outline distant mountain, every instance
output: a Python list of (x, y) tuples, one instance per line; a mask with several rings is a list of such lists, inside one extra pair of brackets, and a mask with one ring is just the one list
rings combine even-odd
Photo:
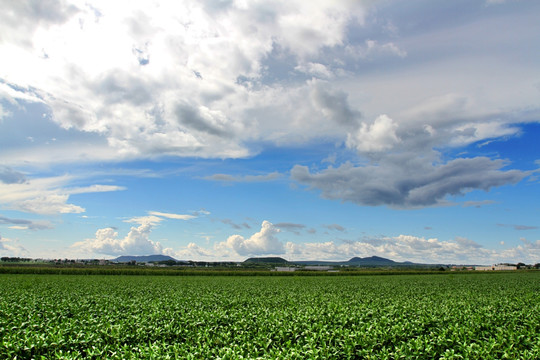
[(111, 261), (115, 262), (124, 263), (132, 261), (141, 262), (151, 262), (168, 261), (172, 260), (173, 261), (177, 261), (177, 260), (169, 256), (165, 255), (147, 255), (145, 256), (120, 256), (115, 259), (111, 260)]
[(361, 258), (359, 257), (354, 257), (349, 260), (345, 264), (350, 265), (363, 266), (361, 265), (368, 266), (380, 266), (393, 265), (400, 264), (392, 260), (376, 256), (372, 256), (370, 257)]
[(252, 258), (249, 258), (244, 261), (244, 263), (249, 263), (278, 264), (286, 264), (290, 263), (286, 260), (280, 257), (256, 257)]
[(307, 261), (294, 261), (295, 264), (303, 265), (316, 266), (316, 265), (323, 266), (371, 266), (390, 266), (417, 265), (410, 262), (402, 263), (398, 262), (388, 259), (376, 256), (369, 257), (362, 258), (358, 257), (354, 257), (347, 261), (321, 261), (317, 260)]

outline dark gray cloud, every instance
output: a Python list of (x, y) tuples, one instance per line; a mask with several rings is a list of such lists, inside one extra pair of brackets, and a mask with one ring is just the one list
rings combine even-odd
[(7, 184), (20, 184), (26, 182), (26, 178), (24, 174), (13, 170), (12, 168), (6, 167), (1, 167), (0, 165), (0, 182)]
[(31, 230), (36, 230), (51, 229), (52, 227), (49, 223), (43, 222), (35, 222), (30, 220), (22, 219), (14, 219), (1, 216), (0, 217), (0, 224), (20, 226), (25, 227)]
[(345, 228), (342, 226), (338, 224), (327, 224), (329, 225), (324, 225), (324, 227), (330, 230), (336, 230), (341, 232), (345, 231)]
[(348, 97), (347, 93), (341, 91), (333, 92), (325, 88), (325, 82), (317, 82), (314, 86), (311, 95), (312, 99), (317, 107), (321, 109), (326, 116), (332, 119), (341, 125), (352, 126), (356, 125), (361, 116), (359, 111), (352, 109), (348, 101)]
[(448, 195), (461, 195), (470, 190), (476, 189), (487, 190), (493, 187), (516, 183), (523, 179), (529, 173), (518, 170), (500, 170), (505, 166), (505, 162), (501, 160), (492, 160), (486, 157), (466, 158), (461, 158), (453, 160), (441, 165), (435, 165), (423, 162), (419, 159), (402, 158), (398, 156), (389, 156), (378, 164), (374, 164), (363, 166), (356, 166), (350, 163), (346, 163), (336, 168), (331, 167), (317, 173), (311, 173), (307, 166), (295, 165), (291, 171), (292, 179), (313, 189), (319, 189), (323, 198), (347, 201), (362, 205), (376, 206), (383, 205), (399, 208), (425, 207), (440, 204)]
[(78, 11), (77, 7), (71, 5), (67, 5), (65, 1), (61, 0), (39, 0), (19, 1), (1, 0), (0, 5), (4, 10), (0, 12), (0, 41), (13, 40), (24, 46), (30, 47), (32, 44), (33, 32), (40, 26), (47, 26), (64, 23), (72, 15)]
[(247, 223), (245, 222), (241, 224), (238, 224), (234, 222), (230, 219), (221, 219), (220, 222), (229, 225), (233, 228), (238, 230), (243, 229), (251, 229), (251, 226)]
[[(139, 105), (146, 104), (152, 101), (151, 85), (146, 83), (144, 80), (126, 72), (116, 69), (101, 76), (96, 82), (91, 85), (96, 94), (100, 94), (107, 104), (122, 103), (129, 103), (133, 105)], [(148, 63), (149, 55), (142, 50), (133, 47), (133, 52), (137, 57), (140, 64), (144, 65)]]
[(277, 172), (273, 172), (268, 174), (262, 175), (249, 175), (241, 176), (225, 174), (216, 174), (209, 176), (205, 177), (206, 180), (220, 181), (227, 182), (263, 182), (276, 180), (283, 175)]
[(176, 114), (178, 121), (189, 129), (220, 137), (228, 137), (231, 135), (228, 129), (223, 124), (218, 122), (211, 118), (206, 117), (196, 108), (190, 105), (185, 104), (181, 104), (176, 107)]
[(510, 227), (515, 229), (516, 230), (533, 230), (538, 229), (538, 226), (519, 225), (517, 224), (506, 224), (498, 223), (497, 226), (504, 227)]
[(297, 235), (300, 235), (300, 230), (303, 230), (306, 226), (302, 224), (291, 223), (281, 222), (283, 223), (278, 223), (274, 224), (274, 226), (282, 230), (284, 230), (292, 232)]
[(491, 200), (484, 200), (480, 201), (467, 201), (462, 204), (463, 207), (473, 207), (480, 208), (483, 206), (487, 205), (491, 205), (495, 203), (495, 201)]

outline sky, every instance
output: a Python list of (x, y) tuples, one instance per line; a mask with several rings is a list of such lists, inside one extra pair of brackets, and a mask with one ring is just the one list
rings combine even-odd
[(540, 1), (490, 0), (242, 1), (136, 1), (0, 0), (3, 10), (0, 14), (0, 255), (38, 258), (109, 259), (122, 255), (166, 254), (180, 260), (215, 261), (241, 261), (254, 256), (279, 256), (289, 260), (347, 260), (353, 257), (379, 256), (398, 261), (463, 264), (540, 263)]

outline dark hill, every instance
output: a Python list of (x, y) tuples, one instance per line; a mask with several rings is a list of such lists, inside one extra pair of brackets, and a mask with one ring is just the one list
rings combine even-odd
[(167, 261), (171, 261), (171, 260), (176, 262), (177, 260), (169, 256), (165, 255), (148, 255), (146, 256), (120, 256), (115, 259), (114, 259), (110, 261), (122, 263), (133, 261), (140, 262), (152, 262)]
[(280, 257), (258, 257), (254, 258), (248, 258), (248, 259), (244, 261), (244, 263), (248, 263), (267, 264), (288, 264), (288, 261)]
[(360, 265), (369, 266), (376, 266), (393, 265), (397, 264), (395, 261), (388, 259), (376, 256), (373, 256), (369, 257), (362, 258), (358, 257), (354, 257), (347, 261), (346, 264), (351, 265), (362, 266)]

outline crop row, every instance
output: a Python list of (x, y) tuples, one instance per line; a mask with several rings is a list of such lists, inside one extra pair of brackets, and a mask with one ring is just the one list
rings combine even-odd
[(421, 275), (346, 277), (200, 277), (29, 275), (0, 275), (0, 359), (155, 358), (199, 359), (204, 358), (239, 359), (397, 359), (401, 358), (440, 359), (535, 359), (540, 358), (540, 273), (490, 274), (474, 276)]

